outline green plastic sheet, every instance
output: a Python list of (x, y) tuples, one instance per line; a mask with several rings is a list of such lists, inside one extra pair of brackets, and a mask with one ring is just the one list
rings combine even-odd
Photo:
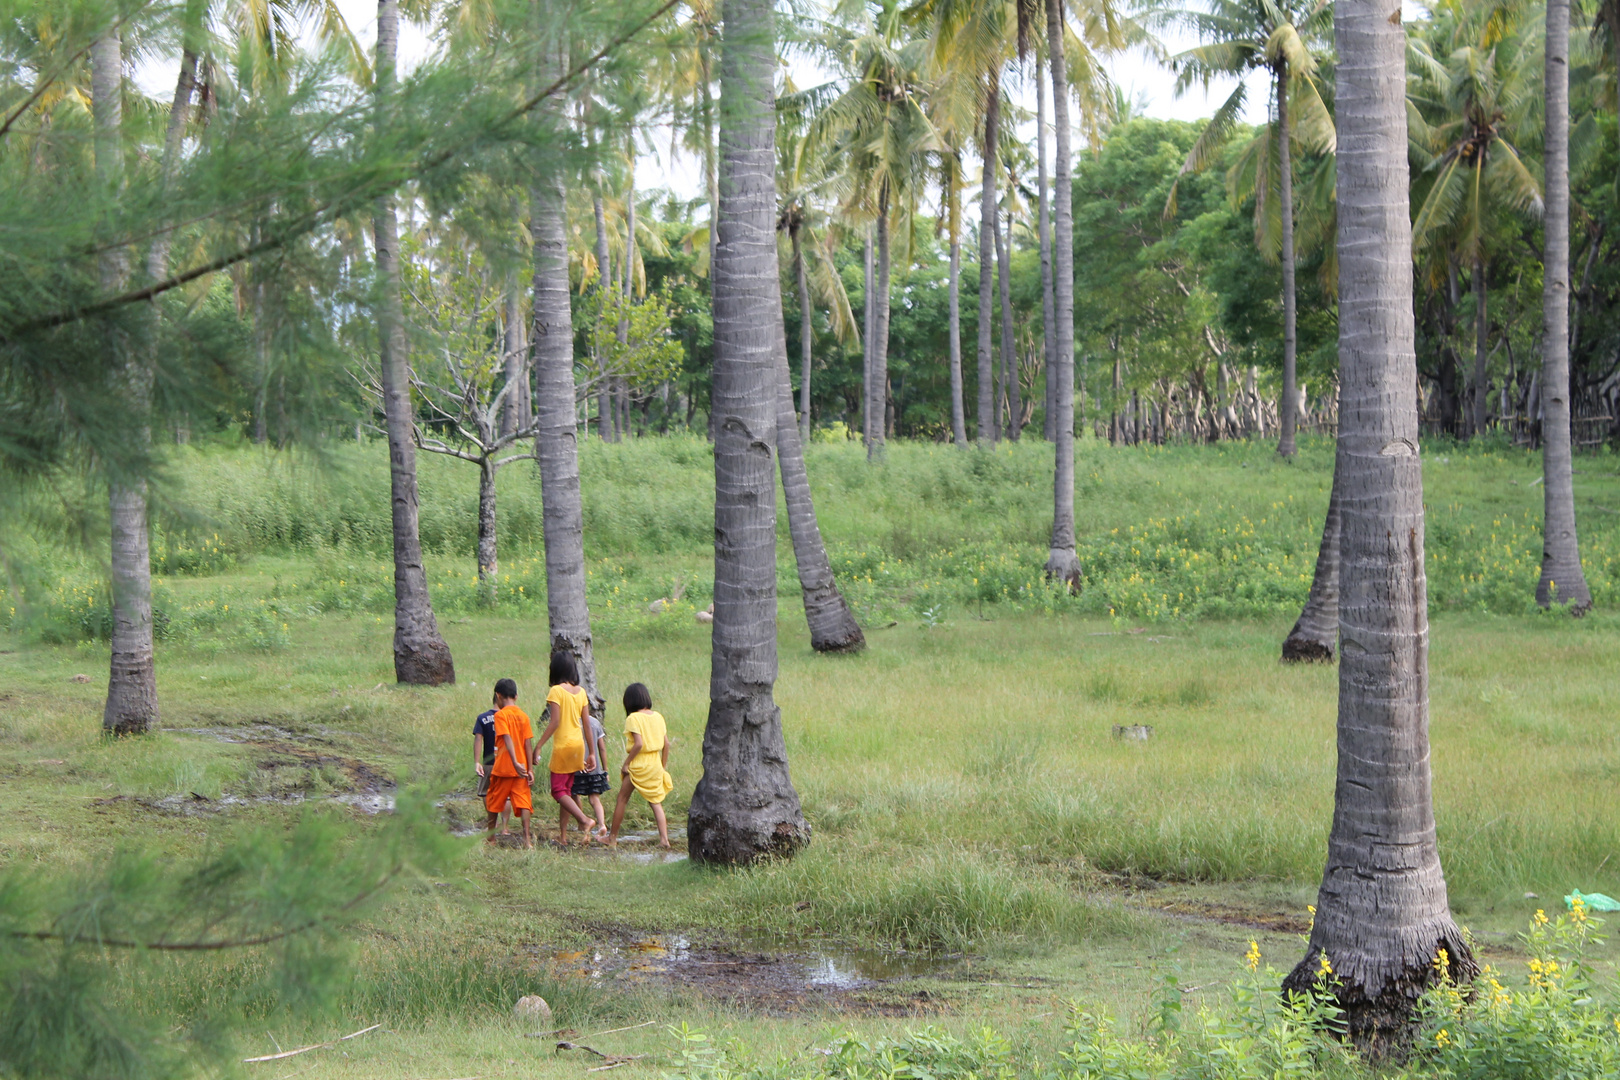
[(1601, 893), (1583, 893), (1576, 888), (1571, 894), (1565, 897), (1566, 905), (1572, 910), (1575, 904), (1576, 898), (1582, 900), (1587, 910), (1592, 911), (1611, 912), (1620, 911), (1620, 901)]

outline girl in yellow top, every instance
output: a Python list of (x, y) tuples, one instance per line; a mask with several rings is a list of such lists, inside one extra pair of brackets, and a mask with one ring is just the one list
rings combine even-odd
[(578, 668), (573, 656), (564, 650), (552, 653), (550, 664), (550, 690), (546, 704), (548, 723), (535, 746), (535, 756), (549, 739), (554, 740), (550, 763), (550, 788), (552, 797), (560, 805), (558, 845), (567, 846), (566, 831), (570, 817), (580, 822), (588, 843), (591, 839), (592, 819), (585, 815), (574, 798), (572, 788), (575, 772), (594, 770), (594, 755), (584, 736), (584, 723), (590, 716), (589, 698), (578, 684)]
[(616, 804), (608, 844), (615, 847), (632, 789), (639, 792), (652, 807), (659, 831), (661, 848), (668, 850), (670, 846), (667, 821), (662, 803), (674, 784), (666, 768), (672, 741), (667, 737), (665, 720), (659, 713), (652, 711), (650, 693), (643, 683), (633, 683), (625, 690), (623, 702), (627, 716), (625, 726), (627, 754), (621, 769), (623, 780)]

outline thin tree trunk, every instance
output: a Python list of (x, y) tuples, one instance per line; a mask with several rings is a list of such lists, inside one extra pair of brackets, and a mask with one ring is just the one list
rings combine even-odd
[[(534, 262), (531, 340), (536, 374), (536, 421), (535, 456), (540, 476), (550, 651), (570, 652), (578, 664), (581, 683), (597, 716), (605, 704), (598, 688), (587, 594), (575, 404), (576, 398), (566, 222), (566, 196), (562, 177), (551, 160), (536, 162), (543, 170), (530, 189), (530, 224)], [(566, 35), (560, 27), (542, 25), (543, 45), (535, 82), (546, 86), (566, 69)], [(563, 127), (559, 104), (544, 106), (540, 116), (556, 131)], [(551, 2), (541, 5), (548, 20), (561, 18)], [(610, 407), (601, 413), (605, 424), (612, 413)]]
[(703, 774), (692, 795), (688, 818), (688, 850), (698, 862), (737, 864), (790, 853), (809, 841), (810, 829), (790, 779), (780, 712), (772, 697), (777, 665), (775, 461), (780, 395), (778, 322), (781, 308), (774, 225), (776, 218), (773, 79), (775, 69), (774, 16), (771, 0), (728, 0), (724, 10), (719, 236), (714, 265), (715, 573), (710, 702), (703, 746)]
[(998, 286), (1001, 320), (1001, 357), (1003, 390), (1007, 412), (1005, 434), (1010, 441), (1019, 442), (1022, 420), (1022, 405), (1012, 307), (1010, 296), (1010, 236), (1012, 223), (1009, 211), (1006, 231), (1000, 231), (997, 240)]
[(1302, 612), (1282, 645), (1281, 659), (1288, 662), (1332, 662), (1337, 647), (1339, 628), (1339, 583), (1341, 518), (1338, 476), (1335, 468), (1312, 584)]
[(1344, 1010), (1349, 1035), (1360, 1045), (1381, 1053), (1406, 1042), (1418, 997), (1441, 977), (1435, 963), (1444, 948), (1451, 977), (1465, 985), (1478, 971), (1470, 948), (1451, 917), (1435, 834), (1428, 734), (1427, 609), (1421, 467), (1418, 446), (1405, 100), (1405, 33), (1386, 5), (1367, 0), (1340, 0), (1335, 8), (1338, 139), (1337, 180), (1341, 382), (1337, 474), (1341, 487), (1340, 652), (1337, 781), (1327, 860), (1306, 956), (1284, 981), (1285, 988), (1301, 992), (1316, 983), (1323, 957), (1331, 964), (1333, 981), (1324, 986)]
[(1042, 293), (1043, 339), (1043, 380), (1045, 388), (1043, 435), (1048, 442), (1055, 439), (1057, 381), (1056, 374), (1056, 333), (1051, 222), (1051, 193), (1048, 182), (1046, 98), (1048, 87), (1037, 71), (1036, 81), (1037, 99), (1038, 221)]
[[(147, 523), (146, 485), (142, 462), (111, 463), (109, 483), (111, 599), (113, 619), (109, 681), (103, 719), (104, 729), (117, 734), (144, 734), (158, 718)], [(119, 31), (114, 27), (93, 42), (90, 50), (95, 166), (101, 197), (109, 207), (119, 199), (123, 185), (122, 118), (122, 49)], [(144, 357), (136, 354), (123, 328), (110, 319), (105, 334), (114, 379), (131, 407), (136, 446), (143, 449), (150, 444), (149, 407), (152, 376)], [(99, 257), (98, 276), (101, 289), (108, 294), (121, 290), (129, 277), (129, 257), (125, 248), (108, 246)]]
[[(800, 413), (798, 421), (798, 431), (801, 450), (810, 441), (811, 415), (811, 378), (813, 362), (813, 312), (799, 230), (795, 227), (791, 234), (796, 289), (800, 305), (801, 325), (801, 368)], [(784, 486), (789, 482), (784, 471)]]
[[(438, 685), (456, 681), (452, 657), (436, 626), (423, 564), (418, 526), (419, 514), (413, 408), (410, 396), (408, 348), (401, 299), (401, 282), (397, 217), (391, 194), (376, 200), (373, 226), (379, 284), (377, 306), (383, 398), (390, 455), (394, 557), (395, 611), (394, 660), (397, 682), (415, 685)], [(376, 81), (379, 117), (386, 118), (394, 82), (399, 13), (397, 0), (380, 0), (378, 7)]]
[(1281, 61), (1276, 75), (1279, 139), (1279, 184), (1281, 227), (1281, 265), (1283, 281), (1284, 336), (1283, 345), (1283, 386), (1279, 419), (1280, 435), (1277, 453), (1286, 458), (1295, 456), (1298, 402), (1296, 355), (1296, 297), (1290, 117), (1288, 99), (1288, 73), (1286, 61)]
[(888, 187), (886, 181), (879, 195), (879, 205), (876, 223), (876, 273), (872, 340), (869, 352), (871, 359), (868, 381), (868, 414), (876, 418), (868, 424), (868, 461), (881, 463), (886, 455), (888, 419), (888, 384), (887, 357), (890, 311), (890, 212)]
[(984, 139), (982, 150), (981, 216), (979, 242), (979, 287), (977, 356), (978, 440), (981, 445), (993, 445), (998, 436), (993, 364), (994, 360), (993, 345), (994, 295), (993, 267), (996, 256), (997, 208), (996, 190), (998, 162), (999, 115), (999, 72), (992, 71), (987, 74), (987, 95), (984, 118)]
[(1080, 591), (1082, 566), (1076, 552), (1074, 494), (1074, 396), (1073, 237), (1069, 95), (1064, 47), (1062, 0), (1047, 0), (1046, 12), (1055, 145), (1053, 225), (1055, 358), (1052, 370), (1056, 374), (1055, 415), (1054, 523), (1045, 573), (1048, 580), (1065, 582), (1072, 593)]
[[(1488, 352), (1488, 325), (1486, 265), (1482, 256), (1476, 256), (1473, 265), (1473, 290), (1476, 302), (1475, 325), (1475, 356), (1472, 392), (1470, 398), (1470, 424), (1472, 437), (1484, 436), (1486, 429), (1486, 413), (1488, 401), (1487, 374)], [(1567, 253), (1565, 257), (1567, 279)]]
[(951, 407), (953, 438), (956, 446), (965, 448), (967, 444), (961, 348), (960, 308), (961, 230), (959, 178), (960, 160), (953, 154), (948, 176), (950, 188), (948, 196), (948, 209), (950, 237), (950, 256), (948, 278), (948, 319)]
[(530, 422), (530, 406), (522, 312), (522, 299), (516, 276), (507, 285), (503, 313), (504, 329), (503, 352), (505, 381), (509, 388), (502, 403), (500, 433), (503, 437), (527, 427)]
[(875, 337), (875, 313), (876, 309), (874, 256), (872, 231), (869, 226), (865, 236), (863, 259), (863, 330), (862, 357), (863, 361), (861, 410), (863, 443), (870, 448), (872, 422), (871, 413), (871, 387), (872, 359)]
[(481, 593), (492, 605), (497, 599), (498, 560), (497, 539), (496, 470), (492, 458), (486, 456), (479, 463), (479, 505), (477, 551), (478, 573)]
[[(593, 209), (596, 231), (595, 248), (598, 268), (597, 291), (603, 294), (611, 288), (612, 276), (610, 256), (603, 201), (599, 193), (593, 198)], [(614, 411), (612, 401), (612, 377), (603, 370), (597, 394), (598, 402), (598, 435), (602, 442), (614, 442)]]
[(1569, 0), (1548, 0), (1546, 13), (1545, 86), (1546, 124), (1545, 128), (1544, 309), (1543, 357), (1541, 386), (1546, 389), (1542, 423), (1544, 443), (1544, 547), (1541, 572), (1536, 591), (1537, 603), (1546, 608), (1553, 600), (1568, 604), (1571, 614), (1581, 615), (1593, 605), (1580, 560), (1573, 493), (1569, 387), (1569, 278), (1568, 81)]
[(779, 318), (780, 339), (778, 384), (780, 388), (777, 418), (778, 459), (789, 527), (812, 647), (815, 652), (855, 652), (865, 648), (865, 637), (837, 586), (821, 536), (809, 485), (803, 449), (795, 422), (784, 326)]

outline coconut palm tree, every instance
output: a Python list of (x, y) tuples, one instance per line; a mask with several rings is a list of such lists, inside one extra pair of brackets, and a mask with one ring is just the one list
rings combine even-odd
[(1054, 362), (1047, 375), (1057, 383), (1052, 397), (1054, 412), (1054, 520), (1044, 574), (1049, 581), (1063, 582), (1072, 593), (1080, 590), (1082, 569), (1076, 550), (1074, 494), (1074, 350), (1073, 231), (1071, 161), (1070, 83), (1067, 70), (1064, 0), (1046, 0), (1047, 61), (1049, 66), (1055, 135), (1053, 242), (1055, 257), (1053, 288)]
[[(1248, 148), (1249, 171), (1256, 198), (1256, 235), (1263, 252), (1271, 255), (1270, 224), (1276, 220), (1276, 250), (1283, 276), (1283, 390), (1280, 403), (1278, 455), (1289, 458), (1295, 455), (1298, 399), (1296, 365), (1296, 316), (1293, 165), (1294, 144), (1320, 152), (1332, 152), (1333, 124), (1316, 88), (1313, 41), (1324, 33), (1332, 11), (1326, 0), (1211, 0), (1207, 10), (1176, 10), (1157, 17), (1182, 22), (1194, 28), (1205, 42), (1171, 58), (1178, 94), (1200, 82), (1206, 89), (1215, 78), (1238, 76), (1238, 85), (1209, 122), (1185, 160), (1183, 174), (1201, 170), (1214, 160), (1239, 123), (1248, 93), (1242, 75), (1259, 68), (1270, 75), (1276, 118)], [(1274, 160), (1276, 165), (1276, 202), (1273, 217), (1265, 168)], [(1166, 213), (1174, 213), (1175, 191), (1173, 187)]]
[(1365, 0), (1338, 0), (1335, 7), (1339, 136), (1337, 171), (1341, 401), (1337, 465), (1341, 490), (1340, 633), (1337, 784), (1327, 860), (1306, 955), (1283, 983), (1292, 992), (1319, 986), (1343, 1008), (1349, 1035), (1379, 1052), (1401, 1044), (1420, 993), (1447, 975), (1465, 984), (1478, 970), (1470, 948), (1450, 914), (1435, 832), (1428, 737), (1427, 606), (1424, 562), (1424, 517), (1418, 435), (1405, 110), (1405, 32), (1386, 4)]
[(1571, 449), (1569, 381), (1569, 0), (1546, 0), (1544, 93), (1545, 107), (1544, 161), (1546, 210), (1544, 219), (1542, 381), (1544, 481), (1544, 553), (1535, 597), (1543, 608), (1555, 600), (1568, 604), (1572, 613), (1583, 614), (1593, 603), (1581, 565), (1574, 508)]
[(728, 0), (725, 6), (721, 76), (718, 234), (711, 276), (714, 311), (715, 594), (709, 711), (703, 745), (703, 774), (693, 792), (688, 819), (688, 849), (699, 862), (738, 864), (795, 851), (811, 836), (789, 774), (780, 710), (772, 698), (776, 673), (775, 455), (779, 415), (781, 338), (777, 331), (781, 300), (775, 234), (774, 12), (770, 0)]
[(891, 242), (895, 221), (908, 221), (926, 175), (926, 156), (937, 143), (925, 108), (927, 43), (919, 39), (905, 39), (898, 5), (886, 0), (873, 25), (849, 44), (847, 51), (849, 76), (842, 92), (817, 114), (807, 138), (814, 151), (842, 161), (849, 189), (845, 213), (874, 223), (876, 256), (872, 295), (874, 299), (871, 333), (868, 338), (869, 374), (867, 379), (868, 459), (877, 463), (885, 457), (888, 374), (887, 361), (892, 263)]
[[(109, 479), (111, 597), (113, 618), (109, 683), (103, 718), (104, 729), (119, 734), (144, 734), (158, 718), (152, 627), (151, 590), (145, 478), (115, 473)], [(123, 56), (121, 28), (115, 24), (97, 36), (89, 48), (95, 174), (105, 205), (114, 206), (124, 185), (123, 122)], [(111, 368), (131, 408), (140, 445), (149, 443), (149, 408), (152, 380), (151, 368), (132, 352), (132, 343), (116, 325), (109, 325), (106, 344), (113, 359)], [(128, 279), (130, 267), (126, 249), (108, 245), (99, 257), (98, 276), (103, 292), (117, 293)]]
[[(410, 393), (408, 346), (401, 296), (398, 219), (392, 194), (378, 198), (372, 216), (378, 282), (376, 304), (380, 353), (379, 372), (389, 445), (394, 561), (395, 610), (394, 661), (397, 682), (415, 685), (436, 685), (455, 682), (454, 662), (437, 626), (428, 589), (420, 544), (413, 408)], [(399, 16), (399, 0), (379, 0), (374, 88), (379, 125), (387, 125), (395, 83)]]
[[(566, 651), (576, 659), (582, 686), (599, 715), (603, 705), (595, 670), (592, 632), (586, 594), (583, 518), (577, 445), (574, 340), (569, 281), (565, 177), (552, 161), (536, 161), (530, 192), (530, 227), (533, 257), (531, 345), (535, 375), (535, 458), (541, 484), (550, 652)], [(560, 20), (556, 4), (541, 4), (535, 82), (543, 87), (567, 68), (567, 36), (555, 23)], [(561, 104), (554, 99), (539, 111), (539, 121), (559, 133), (566, 123)], [(606, 282), (606, 265), (598, 267)]]
[(1411, 142), (1425, 175), (1416, 186), (1420, 204), (1413, 225), (1414, 250), (1442, 249), (1470, 266), (1475, 303), (1475, 358), (1470, 419), (1471, 434), (1482, 434), (1486, 424), (1488, 339), (1488, 272), (1492, 234), (1503, 219), (1516, 211), (1540, 217), (1543, 207), (1540, 185), (1521, 157), (1519, 147), (1539, 126), (1535, 36), (1523, 22), (1523, 10), (1510, 6), (1474, 10), (1452, 2), (1439, 7), (1432, 27), (1433, 41), (1415, 40), (1410, 51), (1414, 70), (1409, 117)]
[(1052, 208), (1048, 172), (1047, 141), (1047, 106), (1048, 84), (1036, 74), (1037, 116), (1037, 160), (1038, 240), (1042, 295), (1043, 356), (1045, 395), (1043, 418), (1043, 437), (1052, 442), (1055, 437), (1056, 406), (1054, 396), (1057, 390), (1056, 369), (1056, 334), (1051, 212)]

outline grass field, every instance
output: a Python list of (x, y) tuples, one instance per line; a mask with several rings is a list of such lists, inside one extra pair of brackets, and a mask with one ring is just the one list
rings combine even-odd
[[(542, 992), (580, 1035), (657, 1020), (591, 1043), (609, 1053), (654, 1053), (624, 1070), (650, 1075), (669, 1067), (668, 1021), (740, 1038), (765, 1058), (800, 1053), (845, 1029), (874, 1035), (932, 1022), (961, 1033), (993, 1023), (1025, 1061), (1054, 1058), (1067, 1000), (1110, 1006), (1141, 1029), (1169, 972), (1186, 988), (1229, 980), (1251, 938), (1282, 969), (1299, 957), (1331, 815), (1336, 670), (1275, 662), (1319, 529), (1326, 453), (1314, 445), (1299, 466), (1275, 465), (1264, 447), (1130, 452), (1086, 444), (1086, 464), (1111, 487), (1081, 502), (1091, 563), (1115, 562), (1078, 601), (1014, 585), (1039, 558), (1039, 447), (1024, 447), (966, 468), (947, 451), (902, 446), (887, 478), (852, 469), (841, 446), (812, 461), (825, 530), (837, 558), (871, 558), (872, 575), (847, 573), (869, 627), (870, 650), (856, 658), (812, 655), (793, 596), (782, 598), (779, 687), (790, 758), (815, 841), (796, 861), (735, 873), (598, 853), (490, 850), (471, 838), (458, 875), (410, 884), (366, 928), (347, 1020), (388, 1029), (274, 1068), (274, 1076), (409, 1078), (581, 1074), (592, 1062), (552, 1054), (506, 1017), (518, 993)], [(219, 527), (223, 554), (163, 580), (178, 631), (159, 648), (163, 731), (114, 743), (98, 735), (108, 656), (91, 623), (25, 604), (0, 652), (0, 863), (51, 870), (88, 862), (127, 842), (185, 858), (235, 822), (281, 820), (321, 801), (366, 828), (365, 795), (395, 783), (423, 787), (463, 821), (472, 821), (469, 728), (497, 676), (515, 676), (526, 704), (538, 702), (545, 669), (543, 607), (529, 590), (489, 611), (469, 599), (440, 604), (461, 682), (449, 689), (400, 689), (391, 684), (391, 624), (374, 591), (386, 565), (358, 525), (348, 539), (268, 539), (216, 505), (186, 536)], [(1468, 559), (1477, 568), (1433, 614), (1431, 690), (1436, 813), (1453, 906), (1491, 956), (1511, 961), (1526, 917), (1574, 888), (1620, 895), (1615, 617), (1602, 609), (1583, 621), (1529, 614), (1501, 598), (1535, 580), (1521, 565), (1525, 515), (1539, 504), (1532, 460), (1518, 452), (1430, 451), (1431, 561)], [(648, 682), (674, 736), (672, 818), (680, 826), (698, 769), (708, 673), (708, 634), (684, 606), (662, 617), (644, 610), (682, 572), (699, 607), (708, 591), (700, 547), (679, 528), (665, 545), (608, 544), (639, 526), (602, 523), (609, 507), (634, 518), (636, 453), (681, 514), (703, 462), (634, 446), (587, 453), (586, 492), (599, 468), (592, 589), (603, 686)], [(747, 986), (636, 977), (637, 956), (665, 957), (683, 941), (686, 972), (779, 950), (870, 980), (843, 990), (834, 976), (809, 992), (768, 963)], [(1224, 602), (1177, 613), (1127, 603), (1131, 573), (1162, 587), (1176, 574)], [(40, 543), (32, 571), (51, 588), (91, 588), (93, 563)], [(1585, 538), (1595, 593), (1613, 597), (1616, 531), (1599, 523)], [(1115, 537), (1198, 516), (1207, 524), (1175, 534), (1181, 566)], [(964, 544), (1007, 561), (1003, 592), (974, 592), (978, 568), (940, 569)], [(1620, 504), (1612, 457), (1579, 462), (1583, 507)], [(175, 970), (171, 993), (206, 994), (240, 960)], [(471, 567), (447, 540), (433, 558), (441, 588)], [(245, 498), (221, 478), (239, 458), (199, 455), (221, 500)], [(272, 1031), (244, 1049), (261, 1053), (333, 1032)], [(312, 499), (288, 520), (336, 521), (338, 499)], [(1114, 724), (1152, 724), (1146, 743), (1115, 740)], [(990, 523), (964, 510), (968, 500), (1002, 499)], [(1466, 550), (1496, 522), (1498, 553)], [(512, 573), (532, 558), (514, 526)], [(623, 961), (619, 979), (579, 974)], [(305, 470), (299, 484), (337, 483)]]

